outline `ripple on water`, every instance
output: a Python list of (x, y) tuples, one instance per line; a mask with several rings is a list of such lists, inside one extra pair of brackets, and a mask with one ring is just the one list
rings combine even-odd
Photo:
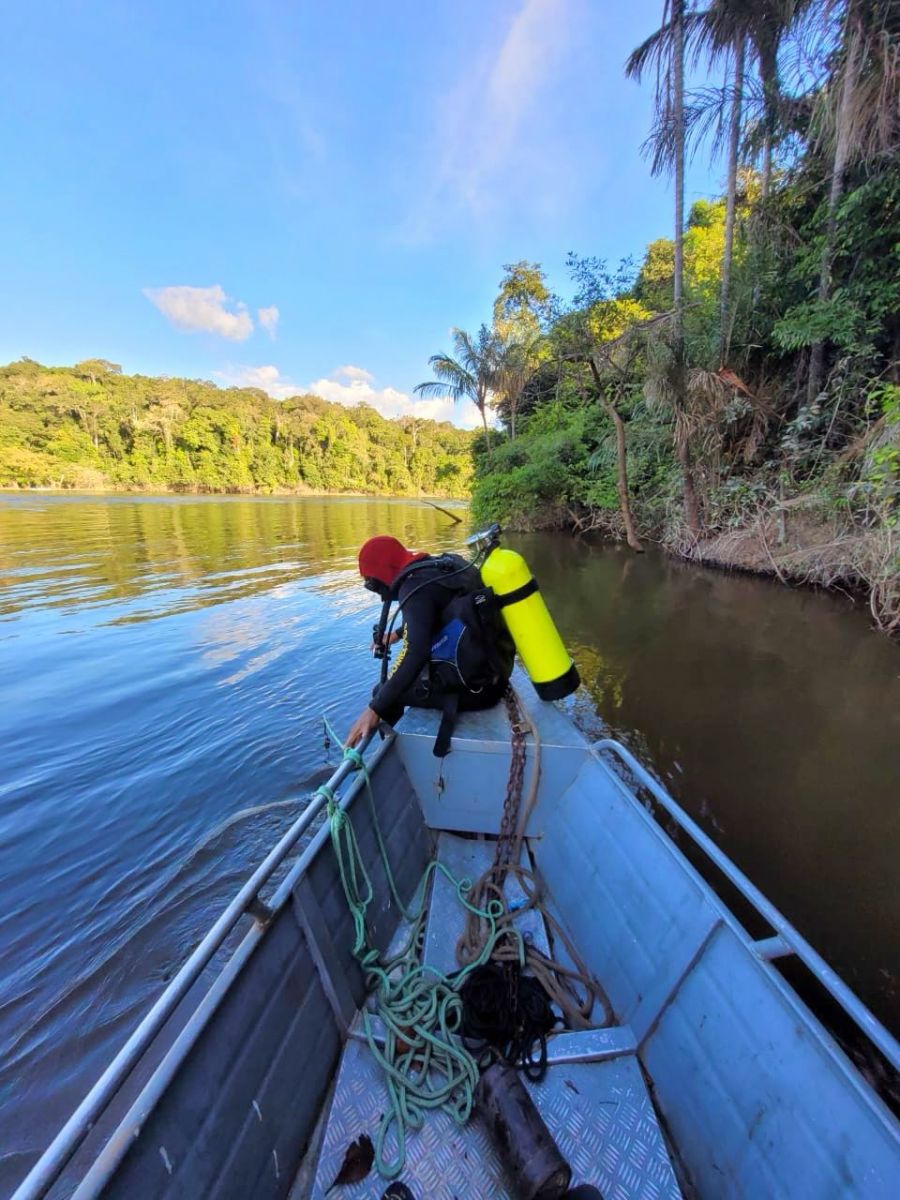
[(425, 506), (369, 502), (278, 501), (14, 496), (0, 499), (0, 740), (4, 748), (0, 790), (0, 1102), (0, 1194), (6, 1191), (57, 1129), (141, 1013), (298, 810), (303, 782), (325, 764), (320, 717), (326, 702), (339, 723), (349, 723), (365, 693), (358, 681), (373, 676), (368, 646), (373, 601), (359, 586), (355, 555), (364, 537), (386, 530), (424, 545), (446, 544), (445, 520)]
[[(322, 742), (322, 711), (341, 729), (355, 716), (375, 674), (367, 646), (376, 613), (356, 574), (356, 550), (365, 536), (388, 532), (419, 548), (457, 548), (465, 531), (426, 505), (372, 500), (19, 496), (0, 498), (0, 1194), (6, 1194), (69, 1114), (151, 1001), (299, 808), (296, 801), (329, 759)], [(620, 736), (655, 768), (685, 806), (896, 1028), (898, 931), (896, 788), (900, 740), (897, 649), (868, 633), (864, 618), (831, 599), (674, 564), (651, 551), (639, 559), (615, 549), (545, 534), (515, 540), (527, 555), (586, 683), (568, 707), (589, 734)]]

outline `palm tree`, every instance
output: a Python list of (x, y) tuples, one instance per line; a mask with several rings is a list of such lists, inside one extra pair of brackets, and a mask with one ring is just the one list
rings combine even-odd
[[(820, 94), (815, 120), (820, 130), (819, 139), (831, 151), (831, 167), (824, 243), (821, 258), (817, 299), (822, 305), (830, 300), (838, 209), (844, 190), (845, 178), (850, 162), (897, 154), (900, 137), (897, 97), (900, 90), (900, 42), (891, 30), (892, 0), (846, 0), (840, 46), (829, 81)], [(811, 348), (806, 400), (811, 404), (821, 391), (825, 359), (825, 343), (819, 340)]]
[(455, 357), (444, 353), (433, 355), (427, 360), (437, 379), (419, 384), (412, 390), (422, 396), (449, 396), (455, 403), (464, 398), (472, 400), (478, 409), (483, 423), (487, 447), (490, 452), (490, 433), (486, 416), (488, 401), (496, 382), (498, 351), (496, 340), (487, 325), (483, 324), (474, 337), (462, 329), (454, 328), (452, 332)]
[(745, 62), (746, 55), (745, 32), (736, 28), (731, 46), (734, 63), (727, 159), (726, 210), (725, 234), (721, 273), (720, 296), (720, 361), (723, 366), (728, 353), (730, 338), (730, 285), (733, 256), (736, 207), (737, 180), (741, 136)]
[(803, 11), (817, 0), (735, 0), (738, 12), (738, 23), (744, 27), (756, 61), (762, 92), (762, 129), (761, 199), (765, 200), (770, 192), (774, 146), (777, 137), (782, 96), (778, 56), (785, 37)]
[(511, 441), (516, 439), (516, 418), (520, 399), (537, 366), (542, 336), (535, 333), (519, 339), (512, 339), (498, 347), (494, 379), (495, 389), (500, 404), (503, 408), (509, 425)]
[[(728, 353), (730, 337), (730, 288), (733, 259), (737, 185), (743, 127), (745, 76), (749, 31), (753, 26), (753, 14), (759, 15), (754, 0), (713, 0), (708, 10), (699, 15), (692, 28), (699, 47), (705, 48), (711, 62), (724, 53), (733, 63), (733, 73), (730, 91), (723, 94), (722, 101), (729, 106), (726, 175), (726, 216), (720, 290), (720, 360), (723, 365)], [(768, 173), (771, 174), (771, 153), (768, 157)]]
[[(685, 141), (684, 94), (685, 0), (665, 0), (662, 28), (632, 53), (626, 65), (626, 74), (639, 80), (648, 63), (655, 60), (657, 124), (666, 132), (665, 141), (671, 148), (675, 185), (674, 292), (673, 338), (677, 380), (673, 395), (677, 425), (683, 425), (684, 406), (683, 259)], [(698, 535), (701, 527), (690, 444), (687, 437), (676, 437), (676, 450), (682, 472), (685, 519), (692, 534)], [(666, 159), (657, 155), (654, 160), (654, 172), (666, 166)]]
[[(736, 210), (737, 181), (744, 95), (745, 31), (739, 18), (740, 0), (713, 0), (710, 8), (699, 12), (684, 12), (682, 19), (684, 42), (693, 47), (696, 56), (705, 51), (712, 66), (723, 53), (734, 57), (734, 74), (731, 88), (710, 88), (694, 93), (685, 122), (685, 138), (699, 131), (701, 138), (715, 125), (717, 136), (713, 139), (712, 156), (721, 148), (723, 126), (728, 122), (728, 139), (725, 242), (723, 255), (720, 308), (720, 356), (724, 360), (729, 319), (729, 296)], [(634, 51), (628, 62), (627, 71), (637, 77), (653, 61), (658, 72), (669, 69), (669, 60), (674, 50), (675, 24), (664, 22), (663, 26)], [(665, 105), (645, 145), (652, 155), (654, 172), (675, 168), (674, 124)]]

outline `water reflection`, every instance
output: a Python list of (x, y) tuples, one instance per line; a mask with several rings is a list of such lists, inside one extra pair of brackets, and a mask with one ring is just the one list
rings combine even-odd
[(575, 702), (579, 721), (598, 737), (603, 727), (656, 769), (674, 795), (801, 930), (885, 1021), (900, 1027), (896, 980), (900, 972), (900, 894), (895, 883), (900, 846), (900, 649), (870, 631), (866, 616), (840, 597), (789, 589), (768, 581), (688, 566), (650, 552), (637, 558), (628, 551), (559, 538), (535, 537), (518, 539), (551, 601), (555, 618), (577, 655), (591, 703)]
[(0, 497), (0, 880), (0, 1193), (6, 1193), (66, 1117), (151, 1000), (301, 804), (305, 782), (335, 762), (336, 750), (323, 745), (321, 714), (346, 728), (377, 672), (368, 650), (374, 601), (359, 585), (355, 555), (363, 538), (384, 531), (426, 548), (458, 545), (457, 525), (424, 504), (384, 501), (46, 497)]
[[(377, 671), (367, 650), (378, 604), (359, 585), (354, 555), (365, 536), (388, 532), (417, 547), (458, 549), (466, 530), (426, 505), (378, 500), (15, 497), (0, 497), (0, 1188), (4, 1195), (75, 1105), (155, 994), (295, 812), (306, 781), (336, 759), (321, 737), (323, 711), (340, 729), (353, 718)], [(677, 797), (885, 1019), (897, 1026), (900, 816), (897, 806), (900, 654), (841, 600), (549, 535), (508, 539), (527, 555), (586, 683), (568, 707), (591, 736), (612, 731), (656, 769)]]
[(145, 620), (254, 594), (283, 583), (319, 575), (324, 564), (339, 572), (319, 582), (324, 589), (339, 589), (343, 571), (353, 566), (362, 521), (411, 543), (446, 540), (452, 522), (428, 506), (384, 500), (333, 499), (325, 504), (316, 500), (134, 498), (85, 501), (76, 497), (49, 497), (41, 503), (30, 498), (5, 497), (0, 505), (0, 620), (30, 607), (61, 608), (107, 605), (177, 591), (170, 608), (137, 607), (115, 614), (115, 622)]

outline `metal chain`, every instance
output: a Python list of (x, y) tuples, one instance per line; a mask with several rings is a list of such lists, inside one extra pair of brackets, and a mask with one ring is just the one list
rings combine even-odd
[(526, 758), (526, 735), (517, 698), (509, 686), (503, 696), (511, 728), (511, 760), (498, 840), (494, 858), (492, 873), (501, 872), (509, 866), (513, 852), (521, 802)]
[[(490, 927), (471, 911), (467, 912), (465, 926), (457, 944), (457, 960), (465, 966), (484, 955), (485, 942), (490, 932), (495, 935), (489, 958), (496, 962), (517, 962), (528, 969), (539, 981), (550, 998), (563, 1012), (569, 1028), (588, 1028), (592, 1022), (593, 1002), (598, 1001), (603, 1011), (602, 1025), (612, 1023), (612, 1010), (600, 986), (591, 974), (564, 929), (544, 905), (540, 886), (532, 870), (519, 862), (525, 829), (536, 795), (537, 779), (533, 778), (524, 820), (520, 817), (526, 760), (526, 736), (529, 728), (534, 740), (534, 773), (539, 771), (540, 739), (536, 727), (524, 717), (515, 691), (509, 686), (504, 696), (511, 732), (511, 760), (497, 843), (492, 863), (472, 888), (468, 898), (474, 908), (486, 908), (489, 903), (496, 903), (501, 914), (495, 927)], [(549, 933), (564, 945), (574, 966), (568, 967), (530, 945), (525, 946), (523, 963), (521, 938), (505, 895), (505, 882), (510, 875), (516, 879), (525, 896), (525, 903), (517, 912), (534, 910), (539, 913)], [(576, 986), (584, 990), (579, 996)]]

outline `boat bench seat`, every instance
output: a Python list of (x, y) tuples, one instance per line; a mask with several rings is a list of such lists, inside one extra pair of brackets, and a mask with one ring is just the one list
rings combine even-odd
[[(456, 945), (463, 928), (464, 914), (453, 882), (441, 872), (436, 872), (433, 884), (424, 944), (424, 962), (447, 975), (457, 970)], [(437, 837), (436, 856), (457, 882), (467, 879), (474, 883), (492, 864), (497, 842), (495, 838), (463, 837), (441, 832)], [(540, 912), (530, 908), (515, 918), (513, 923), (527, 943), (570, 968), (574, 966), (561, 941), (552, 943)], [(505, 886), (507, 899), (512, 908), (526, 900), (525, 890), (514, 876), (508, 876)], [(528, 869), (532, 867), (528, 846), (523, 842), (520, 865)], [(592, 1017), (600, 1026), (604, 1017), (601, 1007), (595, 1003)]]
[[(463, 930), (464, 913), (453, 882), (441, 872), (435, 873), (426, 927), (423, 961), (446, 975), (457, 970), (456, 947), (458, 939)], [(437, 839), (436, 856), (438, 862), (444, 865), (457, 882), (467, 879), (474, 884), (492, 864), (497, 843), (495, 839), (465, 838), (442, 832)], [(532, 909), (516, 917), (514, 923), (524, 940), (544, 953), (549, 953), (549, 942), (544, 922), (539, 913)], [(513, 875), (506, 880), (506, 896), (512, 908), (525, 901), (525, 892)], [(523, 842), (521, 866), (530, 868), (527, 848)]]

